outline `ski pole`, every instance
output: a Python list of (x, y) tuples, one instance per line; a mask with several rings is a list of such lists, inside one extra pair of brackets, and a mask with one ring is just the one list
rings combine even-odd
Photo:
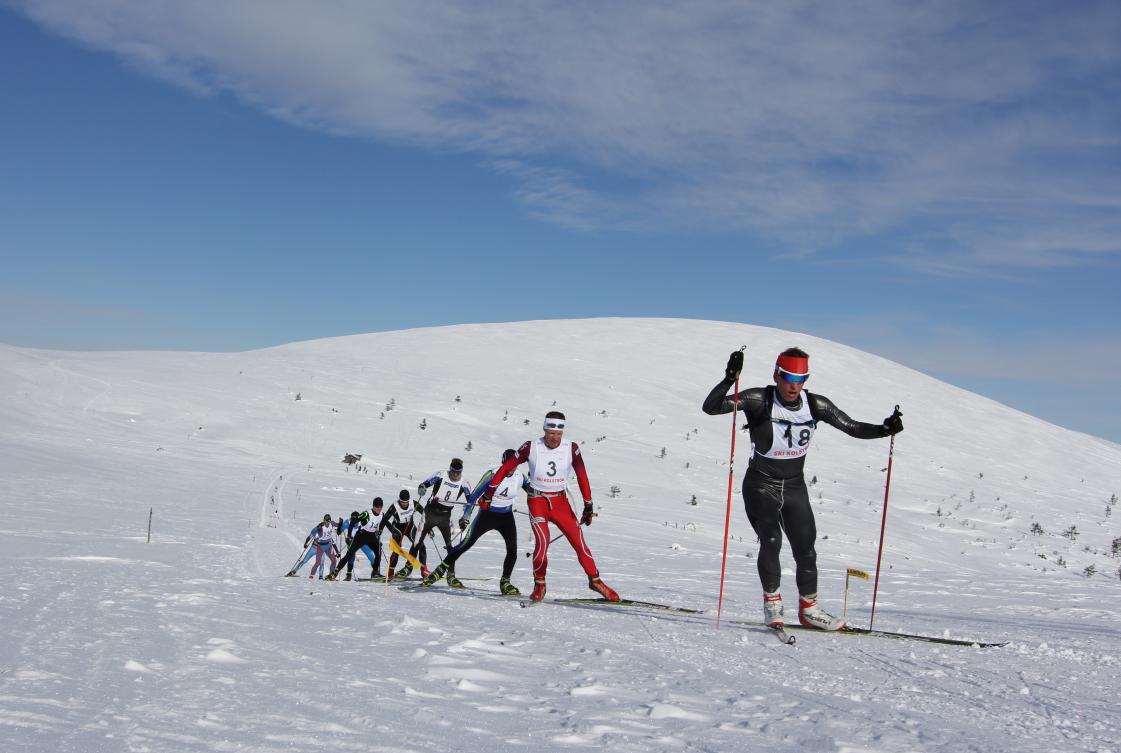
[(310, 544), (302, 549), (301, 553), (290, 568), (288, 572), (294, 572), (300, 564), (307, 553), (311, 546)]
[[(716, 628), (719, 630), (726, 569), (726, 563), (730, 522), (730, 516), (734, 477), (734, 461), (737, 421), (739, 382), (739, 373), (737, 372), (735, 379), (730, 456), (727, 495), (726, 514), (720, 583), (716, 621)], [(740, 351), (745, 351), (747, 346), (741, 346)]]
[[(895, 435), (893, 432), (889, 446), (889, 456), (885, 486), (885, 492), (882, 516), (880, 537), (873, 594), (873, 599), (869, 624), (869, 630), (871, 630), (874, 620), (875, 611), (884, 539), (892, 469)], [(896, 405), (894, 414), (899, 414), (899, 406)]]

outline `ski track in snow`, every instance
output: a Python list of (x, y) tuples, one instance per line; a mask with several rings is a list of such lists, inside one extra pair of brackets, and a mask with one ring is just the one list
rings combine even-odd
[[(314, 342), (243, 354), (65, 354), (0, 347), (0, 526), (7, 543), (0, 594), (0, 750), (9, 751), (289, 751), (342, 747), (378, 751), (849, 751), (1121, 751), (1121, 614), (1118, 579), (1101, 551), (1119, 532), (1102, 508), (1121, 482), (1121, 447), (1072, 434), (841, 346), (742, 324), (615, 321), (446, 328)], [(753, 540), (737, 488), (749, 449), (740, 450), (723, 628), (714, 628), (727, 471), (727, 420), (704, 417), (698, 407), (731, 349), (746, 341), (750, 360), (795, 340), (839, 372), (820, 389), (856, 418), (872, 420), (902, 402), (909, 429), (899, 438), (876, 627), (1011, 643), (989, 650), (800, 631), (796, 646), (781, 646), (766, 630), (731, 624), (760, 617)], [(606, 580), (628, 597), (708, 610), (699, 616), (552, 603), (527, 610), (495, 592), (503, 548), (491, 533), (460, 561), (459, 575), (490, 578), (461, 593), (441, 587), (408, 591), (373, 583), (284, 578), (308, 530), (325, 512), (344, 516), (378, 494), (388, 501), (459, 454), (472, 482), (506, 447), (534, 435), (554, 396), (584, 448), (601, 515), (586, 534)], [(873, 568), (886, 447), (820, 429), (806, 469), (818, 518), (822, 600), (839, 613), (846, 566)], [(471, 350), (509, 347), (503, 373), (453, 375), (436, 389), (397, 366), (439, 344)], [(533, 327), (548, 327), (552, 346), (580, 343), (584, 380), (534, 374)], [(549, 597), (590, 595), (572, 552), (559, 540), (550, 552)], [(1050, 478), (1044, 460), (1075, 442), (1085, 450), (1077, 478)], [(520, 515), (516, 583), (528, 591), (529, 527)], [(849, 619), (866, 624), (871, 585), (852, 581)], [(367, 475), (344, 470), (338, 460), (347, 451), (366, 452)], [(847, 372), (887, 374), (886, 384), (864, 385)], [(988, 446), (961, 426), (988, 426)], [(1056, 535), (1073, 523), (1081, 533), (1076, 543)], [(145, 543), (149, 507), (154, 508), (152, 543)], [(1077, 573), (1092, 562), (1102, 571), (1092, 578)], [(783, 578), (790, 608), (793, 574)], [(970, 421), (944, 408), (969, 408)], [(1035, 519), (1048, 533), (1026, 534)], [(361, 555), (354, 572), (369, 574)]]

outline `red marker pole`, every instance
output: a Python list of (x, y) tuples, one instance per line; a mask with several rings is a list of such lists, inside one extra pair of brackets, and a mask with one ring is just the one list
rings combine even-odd
[[(732, 428), (727, 497), (725, 526), (721, 573), (716, 621), (716, 628), (719, 630), (726, 569), (726, 564), (730, 523), (730, 515), (734, 477), (734, 461), (737, 424), (739, 374), (737, 373), (735, 380), (734, 397), (734, 404), (732, 416)], [(742, 346), (740, 350), (746, 350), (746, 346)]]
[[(885, 492), (878, 552), (871, 613), (869, 624), (869, 629), (871, 629), (874, 621), (875, 609), (884, 539), (892, 469), (895, 435), (892, 434), (889, 447), (889, 456), (885, 486)], [(895, 405), (895, 411), (899, 412), (899, 406)]]

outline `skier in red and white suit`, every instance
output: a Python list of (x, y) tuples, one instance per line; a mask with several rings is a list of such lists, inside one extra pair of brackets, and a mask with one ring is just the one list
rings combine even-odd
[[(598, 569), (580, 528), (580, 524), (590, 526), (594, 515), (591, 490), (581, 453), (575, 442), (563, 440), (565, 417), (560, 411), (550, 411), (545, 417), (543, 437), (523, 443), (513, 457), (505, 461), (491, 478), (479, 506), (486, 509), (498, 486), (519, 464), (528, 463), (528, 505), (535, 541), (533, 557), (534, 585), (531, 600), (538, 601), (544, 598), (548, 548), (550, 540), (549, 522), (555, 524), (565, 536), (575, 551), (580, 564), (589, 577), (589, 587), (610, 601), (618, 601), (620, 596), (600, 579)], [(567, 483), (570, 472), (575, 472), (584, 503), (583, 513), (578, 521), (569, 503), (567, 492)]]

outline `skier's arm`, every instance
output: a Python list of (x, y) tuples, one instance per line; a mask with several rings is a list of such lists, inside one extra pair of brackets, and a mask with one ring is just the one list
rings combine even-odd
[(423, 498), (428, 487), (433, 489), (432, 494), (434, 496), (438, 493), (440, 484), (443, 480), (439, 473), (435, 473), (423, 482), (417, 486), (418, 500), (418, 504)]
[(720, 415), (732, 412), (734, 408), (744, 413), (750, 426), (756, 425), (759, 421), (767, 418), (766, 403), (766, 388), (751, 388), (740, 391), (738, 405), (732, 396), (727, 395), (728, 390), (733, 387), (734, 382), (723, 380), (715, 386), (706, 398), (701, 408), (707, 415)]
[(817, 420), (824, 422), (855, 438), (866, 439), (888, 437), (890, 433), (883, 424), (873, 424), (856, 421), (841, 410), (827, 398), (819, 394), (811, 393), (808, 397), (812, 416)]
[(571, 446), (572, 450), (572, 466), (577, 478), (583, 501), (587, 505), (591, 504), (592, 498), (592, 494), (582, 456), (576, 443), (572, 442)]

